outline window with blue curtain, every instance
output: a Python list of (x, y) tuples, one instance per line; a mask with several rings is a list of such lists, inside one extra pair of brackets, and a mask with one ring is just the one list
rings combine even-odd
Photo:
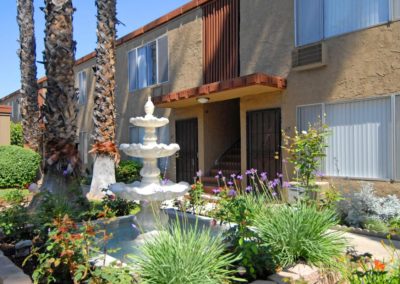
[(164, 83), (168, 81), (168, 37), (165, 35), (156, 40), (149, 43), (143, 46), (130, 51), (128, 54), (129, 92), (140, 89), (156, 84)]
[[(400, 9), (399, 0), (296, 0), (296, 44), (299, 46), (315, 42), (327, 38), (351, 32), (388, 22), (392, 18), (397, 19), (400, 15)], [(392, 17), (390, 14), (390, 7), (392, 7)]]

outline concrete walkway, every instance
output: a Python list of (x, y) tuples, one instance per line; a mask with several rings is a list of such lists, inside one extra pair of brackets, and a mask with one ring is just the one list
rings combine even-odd
[[(384, 240), (380, 238), (369, 236), (361, 235), (350, 233), (344, 233), (344, 237), (348, 240), (349, 243), (348, 247), (353, 247), (359, 254), (368, 253), (372, 253), (373, 257), (383, 261), (383, 260), (387, 261), (391, 258), (393, 254), (393, 250), (390, 243), (396, 248), (395, 252), (397, 253), (398, 257), (400, 257), (400, 241), (391, 240), (393, 241), (389, 242), (388, 240)], [(382, 241), (385, 243), (386, 247), (382, 246)]]

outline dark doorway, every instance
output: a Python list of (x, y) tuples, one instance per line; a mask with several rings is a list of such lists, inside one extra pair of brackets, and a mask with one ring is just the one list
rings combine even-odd
[(248, 168), (255, 168), (260, 172), (262, 171), (267, 172), (269, 177), (272, 179), (276, 177), (277, 173), (281, 173), (281, 114), (280, 109), (268, 109), (266, 110), (262, 110), (252, 111), (247, 113), (247, 164)]
[(198, 170), (198, 122), (196, 117), (195, 119), (191, 119), (183, 120), (176, 121), (176, 141), (180, 146), (180, 150), (177, 156), (176, 163), (176, 174), (178, 182), (185, 181), (191, 184)]

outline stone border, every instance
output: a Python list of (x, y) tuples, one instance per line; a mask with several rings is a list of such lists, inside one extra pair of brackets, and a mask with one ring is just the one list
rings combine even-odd
[(25, 274), (22, 270), (11, 261), (8, 257), (4, 256), (3, 252), (0, 249), (0, 284), (16, 284), (14, 283), (23, 284), (31, 284), (32, 282), (29, 276)]
[(338, 225), (333, 227), (333, 229), (340, 231), (341, 231), (362, 235), (380, 238), (383, 239), (389, 239), (387, 238), (390, 234), (390, 239), (393, 240), (400, 241), (400, 235), (388, 233), (379, 232), (377, 231), (359, 228), (344, 226), (346, 225)]

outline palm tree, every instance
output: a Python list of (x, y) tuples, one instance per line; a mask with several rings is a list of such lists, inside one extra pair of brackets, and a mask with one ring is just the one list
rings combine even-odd
[(116, 0), (96, 0), (97, 12), (97, 37), (95, 82), (94, 107), (93, 115), (94, 127), (94, 144), (91, 153), (95, 154), (95, 160), (93, 172), (93, 177), (90, 191), (87, 196), (90, 199), (101, 199), (105, 194), (101, 191), (107, 188), (110, 184), (115, 183), (115, 164), (119, 159), (118, 151), (115, 143), (116, 114), (114, 101), (115, 85), (115, 68), (116, 52), (115, 48), (116, 34)]
[(79, 162), (79, 155), (76, 147), (77, 123), (77, 96), (74, 81), (75, 44), (73, 37), (72, 19), (74, 10), (71, 0), (45, 0), (45, 7), (44, 9), (46, 21), (45, 36), (45, 66), (47, 78), (47, 91), (43, 113), (45, 125), (44, 139), (45, 145), (45, 154), (46, 162), (44, 180), (42, 188), (49, 191), (54, 192), (66, 193), (74, 187), (78, 186), (78, 180), (80, 175)]
[(39, 145), (40, 133), (38, 125), (39, 116), (38, 97), (37, 71), (36, 62), (36, 47), (34, 29), (34, 11), (33, 0), (17, 0), (17, 20), (19, 27), (20, 41), (20, 48), (18, 52), (20, 59), (21, 85), (21, 109), (22, 121), (24, 140), (24, 144), (33, 150), (37, 152), (39, 151)]

